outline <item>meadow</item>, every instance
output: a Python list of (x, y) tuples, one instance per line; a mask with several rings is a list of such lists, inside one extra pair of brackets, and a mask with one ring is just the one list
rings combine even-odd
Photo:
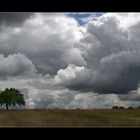
[(36, 109), (32, 110), (28, 109), (30, 110), (10, 110), (8, 111), (4, 110), (0, 110), (0, 127), (22, 126), (29, 127), (39, 126), (40, 127), (48, 127), (53, 126), (53, 127), (57, 126), (61, 127), (66, 126), (91, 126), (95, 127), (102, 126), (140, 126), (140, 109), (99, 109), (87, 110), (77, 109), (73, 110), (57, 109)]

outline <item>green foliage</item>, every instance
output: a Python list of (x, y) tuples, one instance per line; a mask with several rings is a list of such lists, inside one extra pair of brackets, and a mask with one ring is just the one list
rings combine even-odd
[(11, 89), (6, 88), (5, 90), (0, 93), (0, 106), (1, 106), (5, 105), (8, 110), (9, 105), (11, 108), (11, 106), (15, 106), (16, 104), (21, 105), (25, 105), (25, 100), (24, 102), (23, 94), (20, 93), (20, 91), (14, 88), (9, 88)]

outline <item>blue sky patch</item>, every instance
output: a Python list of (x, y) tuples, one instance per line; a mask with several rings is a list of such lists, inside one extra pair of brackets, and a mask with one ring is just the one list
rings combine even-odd
[(68, 16), (74, 17), (78, 22), (81, 26), (88, 22), (88, 21), (92, 20), (96, 20), (96, 18), (104, 14), (103, 12), (84, 12), (86, 13), (82, 12), (79, 12), (75, 13), (69, 13)]

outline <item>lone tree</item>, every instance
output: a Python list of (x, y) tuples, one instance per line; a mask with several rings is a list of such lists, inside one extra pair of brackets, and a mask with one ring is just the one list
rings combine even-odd
[(23, 94), (20, 93), (20, 91), (14, 88), (9, 88), (11, 89), (6, 88), (4, 91), (0, 92), (0, 106), (1, 106), (5, 105), (7, 110), (10, 108), (8, 107), (15, 106), (16, 104), (21, 105), (25, 105), (25, 100), (24, 102)]

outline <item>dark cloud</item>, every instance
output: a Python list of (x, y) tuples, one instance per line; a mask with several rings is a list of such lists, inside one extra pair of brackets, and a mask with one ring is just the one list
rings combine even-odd
[[(70, 89), (82, 91), (91, 91), (96, 92), (102, 94), (113, 94), (111, 93), (120, 94), (126, 94), (132, 90), (136, 90), (140, 81), (140, 52), (139, 45), (140, 43), (138, 37), (140, 32), (139, 29), (140, 25), (139, 22), (134, 24), (130, 26), (122, 26), (123, 24), (118, 17), (122, 15), (110, 14), (106, 14), (98, 19), (98, 20), (90, 22), (87, 25), (86, 31), (83, 38), (80, 42), (84, 44), (81, 46), (82, 55), (87, 64), (84, 68), (80, 69), (80, 67), (74, 66), (71, 70), (70, 74), (73, 73), (73, 76), (67, 76), (69, 71), (70, 66), (65, 69), (58, 71), (58, 75), (56, 76), (59, 80), (57, 81), (64, 86), (68, 87)], [(76, 71), (77, 67), (81, 70)]]
[(124, 95), (118, 95), (119, 99), (122, 101), (128, 101), (139, 102), (140, 100), (140, 92), (138, 87), (138, 90), (129, 92), (128, 94)]
[(78, 40), (79, 39), (81, 34), (78, 28), (78, 25), (76, 21), (72, 18), (67, 18), (66, 16), (59, 14), (56, 17), (56, 14), (48, 15), (42, 13), (37, 13), (31, 18), (27, 20), (26, 24), (17, 29), (5, 29), (2, 33), (1, 31), (0, 48), (0, 52), (7, 56), (7, 55), (11, 54), (18, 53), (18, 52), (23, 53), (30, 59), (31, 59), (34, 64), (36, 68), (39, 72), (44, 74), (49, 73), (53, 75), (57, 73), (57, 71), (61, 68), (66, 68), (70, 62), (71, 63), (78, 65), (82, 65), (85, 63), (82, 57), (81, 58), (81, 53), (74, 45)]
[(0, 26), (2, 24), (3, 25), (12, 26), (16, 26), (21, 24), (32, 15), (33, 15), (33, 13), (27, 12), (0, 12)]

